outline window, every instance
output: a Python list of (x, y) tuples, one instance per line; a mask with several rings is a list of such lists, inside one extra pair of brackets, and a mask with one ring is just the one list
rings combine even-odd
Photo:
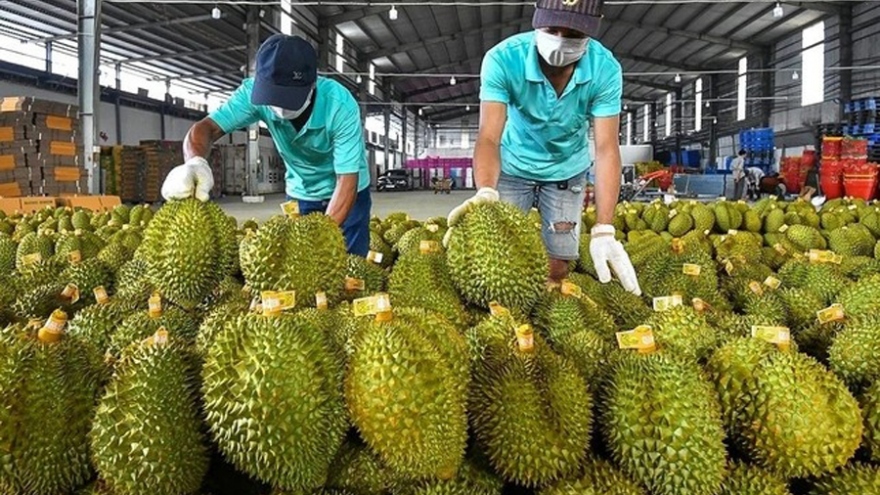
[(746, 117), (746, 108), (747, 86), (747, 79), (748, 61), (746, 57), (744, 57), (739, 60), (737, 96), (737, 120), (742, 122)]
[(803, 33), (802, 48), (802, 106), (824, 102), (825, 56), (825, 30), (824, 21), (804, 29)]
[(371, 95), (375, 95), (376, 89), (375, 74), (376, 68), (375, 64), (371, 62), (369, 66), (369, 77), (368, 90)]
[(460, 144), (461, 149), (468, 149), (470, 146), (470, 138), (469, 131), (462, 131), (461, 136), (461, 146)]
[(698, 78), (695, 83), (695, 117), (694, 130), (699, 132), (702, 128), (703, 97), (703, 82), (702, 78)]
[(338, 32), (336, 33), (335, 48), (335, 67), (336, 71), (341, 73), (344, 72), (344, 39), (342, 35)]
[(626, 118), (626, 140), (625, 145), (632, 145), (633, 124), (632, 119), (632, 113), (627, 111)]
[(672, 134), (672, 108), (673, 96), (671, 92), (666, 94), (665, 119), (665, 136), (668, 137)]
[(651, 141), (650, 126), (651, 117), (650, 114), (650, 105), (645, 104), (643, 108), (644, 113), (643, 132), (643, 141), (647, 143)]

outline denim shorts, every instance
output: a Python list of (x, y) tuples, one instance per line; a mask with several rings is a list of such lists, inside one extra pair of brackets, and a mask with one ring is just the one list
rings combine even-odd
[(556, 182), (543, 182), (520, 178), (504, 174), (500, 176), (497, 188), (501, 200), (514, 205), (526, 213), (535, 205), (542, 219), (542, 236), (548, 255), (552, 259), (569, 261), (579, 259), (579, 240), (581, 229), (583, 207), (586, 191), (587, 176), (586, 171), (566, 181)]

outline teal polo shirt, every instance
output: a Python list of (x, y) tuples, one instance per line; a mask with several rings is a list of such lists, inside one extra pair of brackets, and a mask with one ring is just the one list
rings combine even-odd
[(252, 105), (251, 100), (253, 78), (246, 78), (226, 103), (208, 116), (225, 132), (229, 133), (261, 121), (265, 123), (286, 166), (286, 194), (299, 200), (316, 201), (331, 199), (335, 188), (337, 174), (359, 174), (358, 192), (369, 187), (370, 181), (364, 137), (359, 106), (349, 91), (339, 83), (323, 77), (318, 77), (313, 111), (305, 126), (298, 133), (288, 120), (278, 118), (268, 106)]
[(507, 175), (537, 181), (563, 181), (582, 173), (590, 166), (588, 135), (591, 118), (615, 117), (620, 115), (623, 83), (621, 66), (609, 50), (593, 39), (589, 40), (585, 55), (576, 65), (571, 79), (560, 98), (541, 70), (534, 31), (510, 37), (492, 48), (482, 62), (480, 100), (486, 102), (499, 102), (507, 105), (507, 120), (501, 142), (502, 172)]

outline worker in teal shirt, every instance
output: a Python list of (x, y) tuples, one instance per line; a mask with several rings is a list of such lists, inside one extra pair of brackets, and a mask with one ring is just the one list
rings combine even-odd
[(255, 78), (246, 78), (227, 102), (189, 130), (184, 145), (185, 164), (175, 168), (164, 181), (162, 194), (167, 200), (194, 196), (206, 201), (213, 184), (211, 170), (205, 158), (216, 140), (227, 134), (258, 122), (266, 125), (286, 166), (286, 193), (289, 199), (298, 201), (300, 214), (319, 212), (327, 214), (343, 229), (349, 253), (366, 256), (369, 250), (369, 225), (371, 202), (369, 190), (370, 180), (360, 111), (357, 102), (346, 88), (337, 82), (317, 75), (318, 58), (315, 49), (305, 40), (297, 36), (274, 35), (263, 43), (257, 54)]
[(481, 111), (479, 132), (475, 147), (474, 172), (477, 194), (449, 214), (448, 224), (453, 227), (473, 204), (502, 200), (528, 212), (536, 202), (541, 215), (543, 238), (550, 260), (550, 282), (558, 282), (567, 276), (569, 263), (579, 258), (579, 241), (588, 170), (591, 164), (587, 135), (592, 122), (596, 145), (596, 196), (598, 223), (591, 231), (590, 251), (599, 280), (604, 283), (610, 281), (612, 269), (626, 290), (641, 294), (633, 266), (622, 246), (616, 239), (612, 222), (620, 188), (619, 118), (622, 94), (622, 70), (612, 53), (592, 37), (599, 33), (603, 0), (538, 0), (533, 20), (534, 31), (512, 36), (492, 48), (484, 57), (481, 72)]

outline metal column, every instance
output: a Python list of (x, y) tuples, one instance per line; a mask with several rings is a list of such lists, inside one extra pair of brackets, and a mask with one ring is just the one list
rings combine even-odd
[(116, 92), (114, 104), (116, 140), (117, 145), (122, 145), (122, 135), (121, 110), (120, 106), (121, 94), (121, 63), (115, 63), (115, 86)]
[[(260, 196), (257, 187), (260, 170), (260, 149), (259, 145), (260, 129), (258, 123), (248, 127), (247, 132), (246, 159), (247, 172), (246, 179), (246, 196)], [(256, 70), (256, 55), (260, 45), (260, 27), (259, 6), (248, 6), (247, 11), (247, 76), (252, 78)]]
[(403, 114), (402, 119), (402, 128), (401, 135), (402, 149), (400, 150), (401, 154), (401, 163), (403, 168), (407, 167), (406, 166), (407, 156), (407, 140), (408, 134), (407, 130), (408, 124), (408, 111), (406, 106), (402, 106), (402, 110)]
[[(774, 72), (770, 72), (772, 61), (772, 53), (770, 49), (762, 51), (761, 58), (761, 67), (766, 70), (761, 75), (761, 97), (771, 97), (774, 92)], [(768, 98), (760, 102), (761, 106), (761, 118), (763, 127), (769, 127), (774, 104), (773, 100)]]
[(53, 42), (46, 42), (45, 49), (45, 71), (51, 74), (53, 69)]
[[(704, 113), (704, 121), (707, 116), (713, 117), (709, 127), (709, 156), (708, 167), (717, 169), (718, 164), (716, 160), (718, 153), (717, 117), (717, 104), (710, 104), (709, 111)], [(718, 94), (716, 85), (717, 81), (717, 76), (713, 75), (709, 75), (704, 82), (704, 99), (708, 100), (715, 98)]]
[[(852, 32), (853, 24), (852, 5), (843, 6), (843, 11), (840, 15), (839, 33), (840, 58), (839, 65), (845, 67), (851, 67), (854, 65)], [(840, 90), (840, 103), (841, 115), (845, 104), (852, 100), (852, 76), (853, 74), (851, 70), (844, 70), (839, 72)]]
[(390, 155), (391, 151), (390, 146), (390, 129), (391, 109), (390, 105), (386, 105), (383, 110), (384, 124), (384, 170), (386, 171), (390, 169), (390, 162), (391, 164)]
[(95, 194), (100, 193), (100, 171), (98, 167), (96, 148), (97, 141), (96, 136), (98, 125), (97, 105), (100, 100), (100, 88), (98, 84), (98, 78), (100, 43), (101, 0), (77, 0), (77, 16), (78, 58), (79, 62), (78, 77), (78, 101), (83, 137), (82, 163), (87, 172), (89, 192)]

